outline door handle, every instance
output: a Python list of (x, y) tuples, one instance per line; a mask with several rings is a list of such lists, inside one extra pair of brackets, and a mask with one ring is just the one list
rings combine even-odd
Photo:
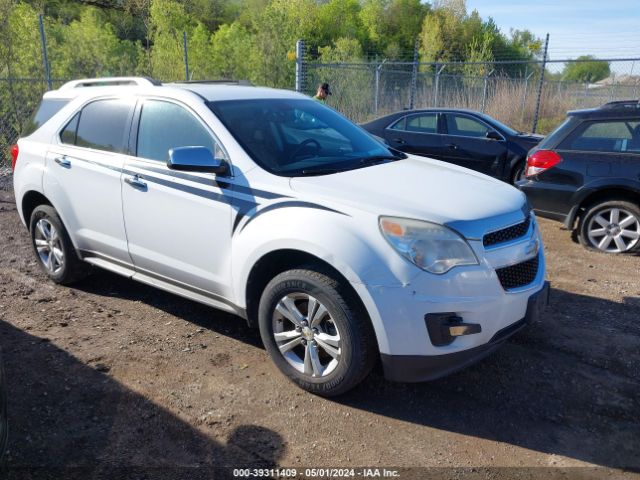
[(450, 143), (445, 145), (447, 146), (447, 147), (451, 149), (456, 150), (458, 149), (458, 146), (456, 144)]
[(396, 138), (391, 141), (398, 143), (399, 144), (404, 144), (407, 142), (400, 138)]
[(146, 182), (142, 181), (140, 177), (138, 175), (134, 175), (134, 176), (124, 178), (125, 183), (126, 183), (137, 189), (146, 190), (147, 186)]
[(69, 159), (68, 159), (64, 156), (60, 157), (56, 157), (54, 160), (57, 164), (61, 166), (66, 168), (70, 168), (71, 167), (71, 163)]

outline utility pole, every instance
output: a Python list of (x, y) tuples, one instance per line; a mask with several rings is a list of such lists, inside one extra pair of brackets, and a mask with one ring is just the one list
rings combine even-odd
[(541, 71), (538, 88), (536, 106), (533, 123), (532, 129), (532, 133), (536, 133), (539, 118), (541, 98), (543, 86), (547, 60), (549, 39), (549, 35), (547, 32), (546, 36), (544, 50), (543, 60), (541, 66)]

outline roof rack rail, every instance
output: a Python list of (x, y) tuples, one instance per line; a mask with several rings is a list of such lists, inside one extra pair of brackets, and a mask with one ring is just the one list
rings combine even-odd
[(59, 89), (62, 90), (85, 87), (106, 86), (161, 86), (160, 82), (150, 77), (105, 77), (101, 78), (93, 78), (81, 79), (70, 81), (62, 85)]
[(602, 109), (609, 109), (632, 108), (640, 108), (640, 100), (625, 100), (621, 101), (617, 101), (609, 102), (605, 104), (600, 107)]
[(214, 84), (231, 85), (250, 86), (254, 86), (249, 80), (243, 79), (234, 80), (228, 79), (213, 79), (211, 80), (196, 80), (180, 81), (176, 81), (173, 83), (186, 84)]

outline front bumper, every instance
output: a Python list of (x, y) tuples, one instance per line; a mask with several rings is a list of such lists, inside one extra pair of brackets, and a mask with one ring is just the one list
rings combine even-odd
[(453, 373), (475, 363), (498, 349), (507, 339), (530, 323), (536, 321), (541, 316), (542, 310), (548, 303), (550, 286), (549, 282), (544, 282), (543, 288), (529, 297), (525, 316), (521, 319), (496, 332), (488, 342), (482, 345), (468, 349), (446, 354), (436, 355), (395, 355), (381, 354), (382, 361), (385, 377), (391, 381), (406, 382), (417, 382), (433, 380)]

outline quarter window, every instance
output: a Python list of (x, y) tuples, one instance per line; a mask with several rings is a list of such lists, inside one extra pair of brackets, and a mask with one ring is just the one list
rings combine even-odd
[(66, 144), (75, 145), (76, 143), (76, 137), (78, 122), (80, 115), (78, 111), (74, 116), (67, 124), (64, 128), (60, 134), (61, 141)]
[(138, 157), (165, 162), (168, 160), (168, 153), (171, 148), (190, 146), (200, 146), (208, 148), (216, 158), (224, 159), (226, 156), (211, 134), (195, 116), (184, 108), (174, 103), (154, 100), (146, 100), (142, 108), (138, 130), (137, 153)]
[(128, 119), (132, 105), (131, 101), (119, 99), (108, 99), (95, 101), (85, 106), (80, 113), (76, 134), (73, 143), (71, 132), (64, 132), (71, 127), (75, 120), (69, 123), (60, 139), (65, 143), (70, 143), (83, 147), (112, 152), (123, 153), (125, 149), (125, 135), (128, 131)]
[(447, 114), (446, 119), (448, 134), (462, 136), (484, 138), (491, 129), (485, 124), (468, 116), (464, 115)]
[(577, 134), (570, 137), (559, 147), (570, 150), (587, 151), (610, 152), (616, 153), (619, 152), (640, 152), (640, 120), (634, 120), (632, 121), (623, 121), (591, 122), (586, 124)]

